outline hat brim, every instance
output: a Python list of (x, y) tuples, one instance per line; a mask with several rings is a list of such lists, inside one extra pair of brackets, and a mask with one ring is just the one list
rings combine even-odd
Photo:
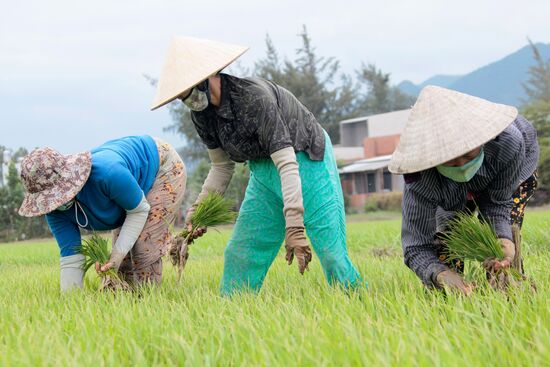
[(232, 63), (249, 49), (250, 47), (190, 37), (182, 36), (174, 37), (169, 48), (161, 74), (157, 84), (157, 91), (153, 102), (151, 106), (151, 110), (155, 110), (171, 102), (186, 93), (198, 84), (206, 79), (222, 70)]
[(61, 173), (61, 177), (55, 185), (50, 188), (39, 192), (33, 193), (26, 192), (21, 206), (18, 211), (21, 216), (28, 217), (34, 217), (44, 215), (53, 211), (63, 204), (74, 198), (80, 191), (87, 181), (91, 172), (92, 165), (91, 152), (88, 151), (67, 156), (66, 157), (65, 171)]
[(441, 87), (431, 86), (425, 86), (412, 109), (399, 143), (393, 154), (388, 167), (389, 171), (395, 174), (403, 174), (419, 172), (432, 168), (461, 156), (493, 139), (501, 133), (517, 118), (518, 112), (515, 107), (496, 103), (477, 97)]

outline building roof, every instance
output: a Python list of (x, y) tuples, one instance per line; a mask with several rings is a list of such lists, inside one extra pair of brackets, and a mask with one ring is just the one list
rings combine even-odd
[(368, 120), (375, 120), (391, 118), (398, 117), (406, 116), (407, 118), (410, 111), (410, 109), (403, 109), (405, 110), (401, 110), (383, 113), (377, 114), (358, 117), (356, 118), (348, 119), (340, 121), (341, 125), (342, 124), (354, 123)]
[(392, 155), (384, 155), (386, 156), (381, 156), (373, 158), (360, 160), (353, 163), (349, 165), (343, 167), (338, 171), (341, 173), (348, 173), (361, 172), (372, 171), (387, 167), (389, 164)]

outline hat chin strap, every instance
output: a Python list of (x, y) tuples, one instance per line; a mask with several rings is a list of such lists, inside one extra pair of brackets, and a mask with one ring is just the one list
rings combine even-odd
[[(74, 204), (75, 210), (75, 215), (76, 221), (79, 227), (84, 228), (85, 228), (88, 226), (89, 222), (86, 214), (79, 202), (75, 199), (75, 206)], [(78, 218), (78, 208), (80, 208), (80, 210), (82, 213), (85, 219), (85, 225), (81, 224)]]

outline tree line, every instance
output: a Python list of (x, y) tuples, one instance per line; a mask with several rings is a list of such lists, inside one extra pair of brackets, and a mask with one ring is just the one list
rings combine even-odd
[[(390, 84), (390, 74), (383, 71), (373, 64), (364, 64), (351, 75), (342, 72), (339, 61), (334, 57), (326, 57), (318, 55), (305, 26), (298, 35), (301, 44), (296, 51), (293, 59), (281, 57), (269, 35), (266, 36), (266, 55), (256, 62), (252, 70), (235, 66), (237, 74), (258, 76), (272, 81), (290, 91), (311, 111), (330, 136), (335, 145), (340, 142), (339, 122), (345, 119), (404, 109), (411, 107), (415, 99)], [(192, 123), (189, 110), (182, 103), (174, 103), (169, 106), (173, 124), (166, 129), (182, 134), (186, 145), (179, 150), (189, 168), (190, 174), (186, 194), (185, 205), (189, 205), (196, 198), (209, 167), (209, 163), (206, 151)], [(248, 168), (239, 163), (226, 195), (235, 200), (238, 207), (243, 198), (248, 176)]]
[(13, 241), (48, 236), (49, 232), (46, 222), (43, 217), (27, 218), (18, 215), (18, 210), (23, 200), (24, 191), (19, 172), (16, 167), (17, 160), (29, 153), (23, 148), (18, 149), (8, 161), (4, 162), (6, 147), (0, 145), (0, 180), (3, 180), (4, 170), (7, 165), (7, 171), (6, 180), (0, 188), (0, 242)]
[[(390, 84), (390, 75), (372, 64), (364, 64), (352, 75), (342, 73), (337, 58), (318, 55), (305, 26), (298, 36), (301, 42), (293, 59), (281, 58), (272, 40), (266, 36), (266, 55), (255, 63), (253, 70), (241, 70), (242, 74), (259, 76), (273, 81), (291, 91), (312, 112), (327, 131), (334, 143), (340, 142), (338, 122), (344, 119), (408, 108), (414, 103), (414, 98), (403, 93)], [(529, 41), (532, 48), (535, 65), (530, 68), (528, 80), (523, 84), (527, 97), (520, 111), (537, 129), (541, 150), (539, 168), (539, 189), (536, 198), (539, 203), (550, 201), (550, 60), (544, 60), (534, 44)], [(0, 145), (0, 179), (3, 174), (2, 170), (7, 166), (8, 172), (6, 182), (0, 189), (0, 242), (40, 237), (50, 234), (44, 218), (23, 218), (16, 213), (23, 199), (23, 188), (16, 166), (16, 160), (28, 153), (22, 147), (14, 153), (9, 162), (3, 162), (5, 147)], [(186, 145), (179, 150), (191, 172), (188, 179), (184, 206), (189, 206), (197, 196), (210, 167), (205, 148), (195, 130), (188, 110), (179, 102), (169, 105), (173, 123), (168, 129), (182, 135)], [(246, 165), (238, 164), (233, 178), (228, 189), (227, 196), (235, 201), (236, 207), (240, 207), (250, 174)]]

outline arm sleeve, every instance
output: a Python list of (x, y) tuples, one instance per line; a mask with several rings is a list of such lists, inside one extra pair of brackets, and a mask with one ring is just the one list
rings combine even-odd
[(519, 180), (523, 161), (521, 158), (524, 154), (523, 147), (515, 152), (512, 159), (497, 166), (498, 172), (492, 181), (482, 194), (479, 200), (478, 204), (480, 211), (484, 218), (490, 222), (498, 238), (505, 238), (513, 241), (510, 220), (510, 215), (513, 204), (512, 197), (519, 184)]
[(430, 287), (436, 286), (436, 278), (439, 273), (447, 269), (445, 265), (440, 262), (437, 255), (437, 251), (434, 239), (436, 232), (436, 211), (437, 205), (412, 189), (411, 185), (407, 184), (404, 189), (403, 202), (402, 241), (404, 256), (404, 261), (407, 266), (416, 273), (423, 283)]
[(85, 257), (81, 254), (76, 254), (69, 256), (61, 257), (60, 262), (60, 287), (62, 292), (77, 288), (82, 288), (83, 284), (84, 272), (83, 268), (85, 261)]
[(211, 167), (202, 187), (201, 191), (193, 206), (195, 206), (206, 197), (209, 192), (218, 192), (223, 195), (225, 192), (234, 173), (235, 164), (223, 150), (219, 148), (215, 149), (209, 149), (208, 152), (211, 162)]
[(81, 243), (81, 235), (77, 224), (71, 222), (61, 215), (57, 215), (55, 211), (46, 215), (46, 220), (51, 231), (55, 238), (60, 250), (60, 256), (63, 257), (75, 255), (79, 252), (77, 250)]
[(126, 211), (126, 217), (117, 240), (113, 247), (110, 261), (114, 262), (116, 268), (118, 268), (124, 258), (134, 245), (145, 225), (150, 210), (150, 206), (144, 195), (141, 201), (136, 208)]
[(288, 125), (283, 117), (279, 107), (273, 101), (267, 100), (264, 101), (260, 100), (255, 104), (256, 108), (256, 115), (259, 121), (258, 138), (261, 147), (271, 155), (276, 152), (284, 148), (293, 147), (290, 131)]
[(299, 168), (294, 150), (291, 146), (274, 152), (271, 156), (280, 176), (284, 207), (283, 211), (286, 223), (286, 228), (297, 227), (304, 227), (304, 223), (303, 218), (304, 212), (301, 182), (299, 172)]

